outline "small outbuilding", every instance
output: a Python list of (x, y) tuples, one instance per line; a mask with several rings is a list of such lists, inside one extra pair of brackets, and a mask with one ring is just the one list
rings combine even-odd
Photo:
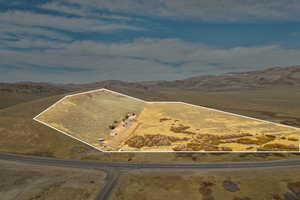
[(134, 121), (136, 118), (136, 114), (134, 112), (132, 115), (128, 117), (129, 122), (130, 121)]
[(110, 136), (117, 136), (118, 134), (114, 132), (112, 132), (111, 131)]

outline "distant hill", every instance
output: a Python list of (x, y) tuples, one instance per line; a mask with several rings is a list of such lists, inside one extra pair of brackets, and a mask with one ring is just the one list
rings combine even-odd
[(33, 93), (39, 94), (42, 93), (60, 93), (68, 91), (68, 88), (64, 85), (58, 85), (49, 83), (39, 82), (19, 82), (15, 83), (0, 83), (0, 92), (20, 93), (28, 93), (26, 94)]
[(0, 92), (35, 93), (35, 94), (44, 93), (53, 93), (58, 94), (75, 91), (99, 88), (104, 87), (110, 89), (118, 88), (119, 90), (126, 89), (151, 90), (178, 89), (202, 91), (236, 91), (240, 90), (265, 88), (282, 87), (280, 88), (289, 87), (300, 87), (300, 66), (290, 66), (288, 67), (275, 67), (259, 71), (224, 73), (226, 74), (218, 75), (197, 76), (181, 80), (169, 81), (156, 81), (134, 82), (129, 82), (114, 80), (103, 81), (87, 84), (57, 84), (45, 83), (29, 82), (7, 83), (0, 83)]
[(155, 88), (176, 88), (193, 90), (206, 91), (232, 91), (248, 89), (268, 88), (275, 87), (300, 87), (300, 66), (290, 66), (288, 67), (280, 67), (270, 68), (265, 70), (259, 71), (244, 72), (234, 73), (227, 73), (222, 75), (214, 76), (198, 76), (182, 80), (172, 81), (163, 81), (149, 84), (150, 87)]

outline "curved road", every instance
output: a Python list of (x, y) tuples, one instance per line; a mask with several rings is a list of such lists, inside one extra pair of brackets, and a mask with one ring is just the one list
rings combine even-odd
[(27, 163), (31, 164), (52, 166), (65, 167), (79, 168), (86, 169), (98, 169), (105, 170), (108, 174), (106, 183), (97, 197), (97, 200), (104, 200), (108, 199), (116, 184), (118, 180), (121, 171), (136, 169), (205, 169), (209, 170), (213, 169), (217, 170), (236, 169), (244, 169), (263, 168), (290, 167), (300, 167), (300, 160), (288, 160), (266, 161), (239, 162), (208, 163), (138, 163), (116, 162), (102, 162), (92, 161), (70, 160), (66, 160), (50, 158), (45, 158), (32, 156), (28, 156), (13, 154), (8, 154), (0, 153), (0, 160), (4, 160), (11, 161)]

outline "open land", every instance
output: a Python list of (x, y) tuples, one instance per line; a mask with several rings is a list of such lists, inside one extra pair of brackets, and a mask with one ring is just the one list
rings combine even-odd
[[(232, 162), (243, 165), (240, 161), (248, 161), (252, 163), (256, 161), (281, 160), (286, 161), (299, 159), (300, 153), (214, 153), (209, 152), (201, 153), (181, 153), (177, 152), (169, 153), (103, 153), (37, 122), (31, 119), (70, 92), (46, 90), (42, 95), (26, 86), (26, 91), (0, 92), (0, 153), (6, 152), (18, 154), (34, 155), (34, 159), (43, 159), (35, 156), (51, 157), (63, 159), (76, 159), (102, 161), (109, 165), (113, 162), (136, 163), (167, 163), (171, 164), (217, 162), (221, 163)], [(195, 199), (214, 200), (218, 199), (231, 200), (291, 200), (300, 199), (299, 190), (299, 168), (278, 168), (253, 168), (248, 170), (224, 169), (218, 171), (201, 171), (160, 169), (156, 171), (137, 170), (133, 172), (123, 173), (120, 177), (118, 187), (113, 191), (111, 199), (129, 200), (168, 199)], [(279, 87), (263, 89), (213, 92), (209, 91), (202, 92), (198, 90), (185, 90), (177, 88), (170, 89), (148, 90), (137, 88), (104, 85), (109, 89), (150, 101), (182, 101), (196, 105), (200, 105), (230, 112), (293, 126), (300, 128), (300, 87), (290, 87), (290, 81), (288, 87)], [(0, 194), (7, 199), (22, 199), (22, 197), (37, 197), (34, 199), (45, 199), (45, 193), (50, 199), (62, 194), (59, 188), (63, 186), (65, 199), (70, 196), (73, 200), (82, 197), (78, 192), (94, 197), (96, 191), (102, 188), (103, 173), (88, 171), (95, 176), (86, 176), (85, 169), (80, 172), (60, 167), (35, 167), (30, 164), (14, 166), (0, 161)], [(74, 192), (74, 188), (78, 189), (78, 182), (70, 177), (68, 172), (72, 172), (71, 176), (77, 178), (85, 188)], [(58, 188), (51, 184), (58, 180), (68, 180)], [(230, 87), (237, 85), (236, 81), (234, 84), (223, 84)], [(252, 81), (251, 83), (262, 85), (260, 81)], [(16, 197), (18, 191), (22, 191), (22, 195)], [(96, 189), (94, 184), (88, 182), (95, 179)], [(89, 168), (89, 162), (82, 162)], [(37, 84), (37, 90), (40, 91), (40, 84)], [(22, 183), (26, 180), (27, 187)], [(245, 86), (249, 86), (249, 82), (246, 82)], [(33, 186), (37, 190), (30, 190)], [(261, 78), (256, 73), (255, 77)], [(214, 84), (220, 81), (213, 81)], [(273, 82), (268, 83), (273, 86)], [(50, 185), (45, 183), (50, 181)]]
[(299, 130), (262, 121), (254, 120), (217, 111), (180, 103), (160, 103), (147, 103), (143, 111), (137, 121), (141, 124), (135, 131), (134, 136), (127, 141), (127, 146), (122, 149), (154, 151), (220, 151), (254, 151), (291, 150), (298, 151), (299, 134)]
[(118, 186), (115, 189), (110, 199), (113, 200), (148, 200), (153, 199), (158, 200), (171, 199), (178, 200), (184, 199), (218, 200), (218, 199), (227, 200), (295, 200), (300, 198), (300, 184), (299, 180), (300, 174), (300, 170), (296, 168), (279, 168), (275, 169), (267, 168), (265, 169), (236, 169), (203, 171), (199, 170), (195, 171), (179, 170), (168, 171), (164, 170), (139, 170), (133, 171), (120, 177)]
[[(123, 153), (105, 154), (56, 131), (31, 119), (62, 98), (62, 95), (49, 95), (48, 97), (40, 98), (27, 102), (19, 101), (14, 105), (0, 109), (0, 151), (3, 152), (42, 156), (61, 158), (67, 159), (67, 158), (87, 160), (112, 161), (143, 162), (216, 162), (231, 161), (289, 159), (298, 159), (300, 154), (294, 153), (200, 153), (202, 154), (192, 153)], [(201, 105), (240, 114), (285, 124), (287, 122), (296, 127), (300, 127), (300, 103), (298, 100), (300, 97), (300, 90), (296, 88), (287, 88), (263, 89), (252, 91), (222, 92), (200, 92), (180, 90), (152, 91), (145, 96), (145, 90), (124, 88), (112, 88), (113, 90), (150, 101), (182, 101), (197, 105)], [(5, 97), (0, 95), (0, 102), (5, 101)]]
[(126, 114), (126, 113), (131, 112), (139, 113), (142, 109), (144, 103), (124, 96), (105, 91), (95, 91), (97, 92), (88, 93), (80, 95), (68, 96), (51, 108), (36, 118), (38, 120), (50, 125), (50, 126), (62, 131), (91, 145), (99, 148), (101, 147), (98, 138), (102, 138), (107, 139), (111, 130), (110, 130), (109, 126), (115, 121), (119, 123)]
[(70, 200), (79, 200), (84, 199), (89, 200), (93, 200), (97, 197), (104, 185), (106, 174), (105, 172), (98, 170), (73, 169), (61, 167), (41, 166), (0, 160), (0, 198), (7, 200), (40, 200), (44, 199), (51, 200), (59, 199)]
[[(101, 150), (112, 151), (116, 151), (120, 149), (123, 151), (299, 151), (299, 129), (280, 125), (263, 121), (260, 121), (188, 104), (172, 102), (144, 102), (106, 90), (95, 91), (66, 97), (49, 109), (39, 115), (36, 119), (39, 121), (66, 133)], [(133, 122), (128, 122), (130, 126), (125, 128), (119, 125), (126, 113), (137, 113), (137, 119)], [(102, 142), (96, 141), (99, 137), (106, 141)], [(110, 136), (110, 133), (117, 133), (117, 135)], [(116, 126), (111, 127), (115, 122)]]
[[(78, 198), (87, 195), (86, 191), (91, 191), (97, 183), (102, 192), (98, 193), (97, 199), (101, 200), (108, 199), (117, 199), (121, 200), (132, 199), (167, 199), (168, 197), (174, 199), (196, 199), (213, 200), (217, 199), (232, 200), (258, 200), (262, 199), (281, 200), (295, 200), (300, 198), (299, 167), (300, 163), (299, 160), (291, 160), (266, 162), (244, 162), (240, 163), (236, 162), (208, 163), (165, 163), (147, 164), (135, 163), (91, 162), (71, 160), (51, 159), (17, 155), (10, 155), (0, 154), (0, 160), (10, 160), (9, 163), (15, 162), (21, 167), (22, 175), (32, 176), (32, 181), (35, 182), (36, 178), (31, 171), (38, 169), (68, 169), (75, 174), (69, 179), (63, 183), (66, 183), (76, 176), (76, 180), (90, 183), (92, 184), (83, 184), (86, 190), (79, 190)], [(75, 175), (80, 175), (79, 168), (82, 174), (87, 171), (92, 172), (99, 169), (99, 174), (104, 170), (108, 172), (105, 178), (105, 185), (92, 180), (99, 178), (103, 181), (103, 177), (97, 176), (90, 180), (89, 175), (83, 180)], [(12, 182), (6, 182), (4, 189), (16, 190), (21, 191), (27, 194), (28, 190), (24, 191), (24, 185), (17, 181)], [(44, 199), (45, 194), (52, 198), (58, 191), (51, 188), (41, 195), (37, 195), (35, 199)], [(13, 173), (5, 173), (1, 175), (1, 180), (7, 181), (11, 179)], [(7, 161), (3, 161), (5, 169), (12, 165), (6, 165)], [(44, 180), (44, 176), (39, 174), (40, 180)], [(38, 186), (43, 186), (43, 181), (40, 181)], [(16, 193), (12, 192), (7, 195), (5, 190), (7, 197)], [(66, 195), (72, 190), (68, 187)], [(51, 172), (46, 174), (52, 176)], [(57, 167), (47, 167), (49, 165)], [(76, 171), (71, 169), (76, 167)], [(29, 183), (25, 185), (29, 188)], [(67, 185), (62, 183), (62, 187)], [(23, 177), (18, 176), (19, 180)]]

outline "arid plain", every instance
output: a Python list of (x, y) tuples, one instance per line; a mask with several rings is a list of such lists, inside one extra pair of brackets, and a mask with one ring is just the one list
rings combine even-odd
[[(260, 152), (254, 153), (214, 153), (210, 152), (200, 153), (184, 153), (180, 152), (164, 153), (128, 153), (124, 152), (118, 153), (106, 153), (98, 151), (55, 130), (31, 119), (65, 96), (97, 88), (105, 87), (115, 91), (149, 101), (182, 101), (196, 105), (208, 107), (283, 124), (300, 127), (300, 101), (299, 103), (300, 93), (299, 87), (265, 88), (250, 90), (223, 91), (213, 92), (190, 90), (183, 90), (179, 88), (159, 89), (150, 89), (125, 85), (105, 84), (94, 87), (89, 86), (85, 89), (67, 89), (71, 86), (61, 86), (35, 83), (19, 83), (0, 86), (0, 152), (5, 153), (21, 154), (66, 159), (94, 160), (105, 162), (147, 163), (211, 163), (282, 160), (298, 160), (300, 154), (292, 152), (286, 153), (281, 152), (265, 153)], [(250, 170), (238, 170), (234, 169), (216, 172), (188, 171), (175, 171), (167, 170), (163, 172), (155, 171), (148, 172), (143, 170), (122, 174), (119, 181), (111, 194), (111, 199), (164, 199), (168, 198), (179, 199), (210, 199), (247, 200), (264, 199), (283, 200), (299, 198), (299, 170), (294, 168), (278, 168), (268, 169), (257, 168)], [(64, 194), (68, 194), (71, 198), (80, 192), (90, 191), (91, 197), (96, 194), (102, 186), (101, 182), (82, 184), (88, 178), (85, 174), (67, 169), (50, 177), (54, 173), (45, 170), (45, 174), (36, 173), (41, 177), (37, 179), (26, 179), (36, 170), (31, 167), (18, 166), (24, 171), (16, 170), (8, 170), (12, 165), (3, 165), (5, 170), (2, 170), (2, 180), (12, 180), (4, 182), (5, 189), (0, 192), (1, 194), (13, 199), (17, 193), (12, 193), (17, 189), (21, 189), (29, 200), (33, 196), (39, 195), (40, 200), (46, 194), (50, 197), (56, 197), (63, 191), (59, 188), (69, 188)], [(23, 187), (26, 183), (33, 183), (28, 185), (28, 189), (41, 180), (49, 180), (53, 185), (41, 183), (35, 193)], [(170, 124), (172, 120), (156, 120), (155, 123), (161, 123)], [(69, 176), (66, 171), (72, 176), (76, 173), (78, 181)], [(86, 188), (77, 190), (77, 183)], [(97, 183), (97, 191), (93, 190), (95, 183)], [(103, 179), (96, 175), (91, 178)], [(65, 180), (65, 184), (56, 186)], [(186, 193), (185, 197), (179, 195)]]
[[(67, 96), (40, 114), (35, 119), (70, 136), (86, 143), (100, 150), (109, 151), (224, 151), (299, 151), (299, 129), (265, 121), (253, 119), (220, 111), (181, 102), (148, 102), (140, 100), (105, 89), (98, 90)], [(125, 120), (125, 116), (131, 113), (135, 113), (138, 117), (133, 121), (135, 127), (131, 129), (127, 137), (121, 138), (124, 131), (112, 136), (110, 134), (116, 132), (115, 127), (110, 128), (111, 124), (116, 124), (116, 126)], [(98, 138), (105, 142), (100, 142)]]

